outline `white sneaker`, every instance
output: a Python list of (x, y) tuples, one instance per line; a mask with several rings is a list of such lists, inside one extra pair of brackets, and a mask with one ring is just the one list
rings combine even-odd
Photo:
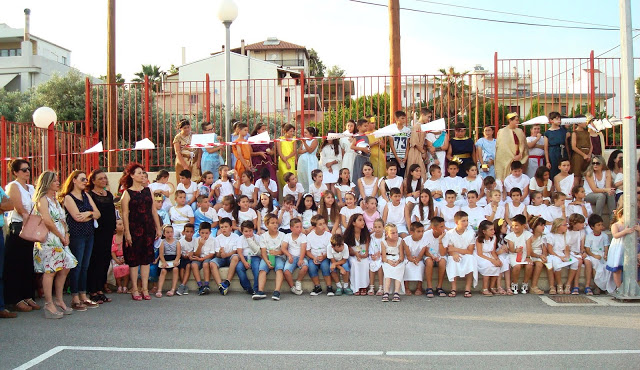
[(514, 295), (517, 295), (518, 293), (518, 284), (516, 283), (511, 283), (511, 289)]
[(301, 295), (303, 292), (302, 286), (300, 281), (296, 281), (295, 284), (295, 290), (294, 294), (299, 295)]
[(297, 295), (297, 291), (295, 287), (296, 286), (290, 288), (290, 289), (292, 293)]
[(527, 294), (529, 289), (528, 283), (523, 283), (521, 287), (521, 294)]

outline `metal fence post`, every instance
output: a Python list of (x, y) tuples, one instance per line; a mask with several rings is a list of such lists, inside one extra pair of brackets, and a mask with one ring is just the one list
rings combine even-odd
[[(88, 77), (86, 77), (85, 82), (85, 128), (86, 144), (87, 146), (85, 150), (92, 146), (92, 127), (91, 116), (92, 118), (91, 109), (91, 85), (90, 81)], [(89, 155), (85, 155), (86, 158), (85, 163), (86, 164), (85, 168), (92, 167), (92, 169), (97, 168), (95, 161), (98, 154), (91, 154)]]
[(7, 158), (7, 135), (8, 137), (6, 120), (4, 116), (0, 116), (0, 132), (3, 132), (0, 136), (0, 145), (1, 167), (2, 172), (1, 177), (2, 184), (7, 184), (7, 179), (8, 161), (4, 158)]
[(590, 98), (590, 112), (595, 118), (595, 69), (594, 52), (595, 51), (591, 50), (590, 55), (589, 84), (590, 92), (589, 90)]
[(493, 90), (494, 90), (493, 94), (494, 100), (494, 110), (495, 128), (496, 136), (499, 129), (499, 120), (498, 89), (498, 54), (496, 51), (494, 54), (494, 85)]
[[(149, 92), (150, 88), (149, 79), (148, 75), (145, 75), (144, 84), (144, 134), (145, 138), (149, 138), (150, 134), (149, 130), (150, 128), (149, 122), (150, 118), (150, 96)], [(146, 170), (149, 171), (149, 150), (145, 150), (143, 156), (143, 165)]]
[(300, 134), (301, 132), (301, 136), (304, 136), (305, 124), (305, 106), (304, 108), (305, 100), (304, 98), (305, 94), (305, 78), (304, 71), (302, 71), (300, 75), (301, 97), (301, 114), (300, 119), (301, 129)]
[(207, 122), (211, 122), (210, 111), (211, 107), (210, 86), (210, 77), (208, 73), (206, 73), (205, 86), (205, 110), (206, 108), (205, 115), (206, 119), (204, 120)]

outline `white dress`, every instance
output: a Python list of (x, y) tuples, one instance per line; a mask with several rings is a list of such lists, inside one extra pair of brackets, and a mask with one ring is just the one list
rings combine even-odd
[[(473, 286), (477, 286), (478, 274), (476, 259), (473, 254), (460, 254), (460, 261), (455, 261), (452, 256), (448, 256), (447, 259), (446, 270), (449, 281), (453, 281), (457, 277), (462, 278), (471, 272), (473, 275)], [(472, 231), (466, 230), (461, 236), (454, 228), (445, 234), (445, 239), (444, 244), (447, 249), (451, 246), (462, 249), (466, 249), (470, 245), (475, 244), (475, 236)]]
[[(422, 282), (424, 279), (424, 274), (425, 266), (422, 258), (417, 265), (413, 262), (407, 261), (405, 268), (404, 281), (418, 281)], [(426, 246), (426, 242), (424, 237), (418, 241), (414, 241), (411, 234), (403, 239), (405, 243), (408, 247), (412, 257), (416, 256), (420, 253), (421, 249)]]
[(607, 234), (602, 233), (596, 236), (592, 233), (586, 236), (585, 241), (585, 248), (589, 248), (590, 252), (593, 254), (601, 257), (601, 260), (591, 256), (585, 258), (591, 262), (595, 273), (594, 282), (602, 291), (614, 292), (616, 288), (615, 281), (614, 283), (612, 272), (606, 269), (606, 257), (604, 251), (609, 242)]
[(518, 264), (527, 264), (526, 257), (528, 257), (526, 241), (534, 235), (527, 230), (523, 230), (523, 232), (518, 236), (513, 232), (508, 233), (505, 237), (505, 240), (510, 241), (514, 244), (514, 248), (522, 247), (523, 249), (521, 255), (520, 261), (518, 261), (518, 253), (509, 253), (510, 263), (512, 267)]
[(343, 158), (342, 156), (341, 168), (348, 168), (351, 172), (353, 169), (355, 158), (355, 151), (351, 147), (351, 143), (352, 137), (343, 137), (339, 139), (339, 144), (342, 150)]
[[(350, 274), (350, 283), (353, 290), (368, 288), (369, 284), (369, 260), (368, 256), (364, 257), (360, 261), (354, 256), (349, 256)], [(351, 248), (357, 252), (355, 253), (360, 253), (365, 250), (364, 246), (361, 246), (357, 240), (356, 245)]]
[(571, 258), (567, 261), (562, 261), (561, 257), (572, 257), (570, 256), (565, 256), (565, 248), (567, 244), (565, 237), (565, 234), (552, 234), (547, 235), (547, 242), (552, 245), (553, 252), (558, 256), (550, 255), (549, 254), (548, 259), (552, 264), (554, 271), (559, 271), (563, 268), (569, 266), (577, 268), (578, 261)]
[(502, 248), (507, 246), (507, 244), (506, 240), (502, 239), (502, 241), (498, 243), (496, 243), (496, 254), (497, 252), (498, 257), (502, 263), (502, 267), (500, 269), (500, 273), (504, 273), (505, 272), (510, 271), (510, 266), (509, 253), (507, 252), (500, 254), (498, 254), (499, 250)]
[[(298, 156), (297, 163), (297, 169), (298, 183), (302, 185), (303, 189), (309, 189), (309, 184), (313, 182), (311, 175), (312, 171), (318, 168), (318, 160), (316, 155), (317, 151), (317, 147), (310, 153), (306, 152)], [(310, 147), (316, 139), (312, 139), (310, 140), (305, 140), (306, 144)]]
[(384, 240), (384, 236), (381, 238), (377, 238), (372, 235), (369, 250), (369, 270), (372, 272), (377, 272), (382, 266), (382, 259), (380, 255), (377, 260), (373, 260), (371, 256), (377, 253), (381, 253), (381, 244)]
[[(385, 177), (381, 178), (378, 182), (379, 193), (382, 194), (383, 190), (388, 198), (390, 196), (389, 192), (393, 187), (400, 189), (402, 188), (403, 178), (397, 175), (394, 179), (389, 179)], [(378, 197), (378, 210), (382, 215), (382, 213), (387, 202), (380, 194)], [(386, 190), (383, 185), (386, 185)]]
[(402, 198), (398, 206), (394, 206), (391, 202), (386, 204), (387, 210), (387, 215), (386, 224), (392, 223), (397, 226), (398, 233), (408, 233), (407, 225), (404, 214), (405, 204), (404, 198), (403, 200)]
[(374, 194), (374, 186), (375, 188), (377, 181), (378, 183), (378, 178), (376, 177), (372, 178), (375, 179), (369, 184), (367, 184), (364, 177), (362, 177), (357, 181), (361, 182), (363, 189), (364, 194), (360, 194), (360, 196), (363, 200), (365, 197), (372, 196), (376, 197), (376, 194)]
[[(405, 263), (404, 261), (394, 267), (387, 263), (383, 263), (382, 267), (384, 272), (384, 277), (397, 280), (403, 282), (405, 269)], [(399, 252), (399, 247), (401, 244), (401, 239), (397, 241), (398, 245), (394, 247), (388, 246), (386, 241), (381, 242), (386, 246), (386, 260), (398, 261), (400, 257)]]
[(606, 269), (611, 272), (616, 272), (622, 270), (624, 261), (624, 243), (622, 238), (613, 238), (609, 247), (607, 256)]
[[(484, 276), (498, 276), (500, 273), (501, 267), (493, 265), (493, 263), (486, 259), (479, 256), (477, 250), (475, 255), (478, 268), (478, 272)], [(492, 258), (492, 252), (494, 251), (495, 247), (496, 238), (494, 237), (489, 240), (485, 240), (482, 244), (482, 250), (478, 252), (487, 257)]]
[[(335, 153), (334, 148), (334, 144), (328, 144), (322, 148), (320, 155), (320, 168), (323, 173), (323, 184), (332, 184), (337, 182), (342, 163), (342, 158), (340, 154), (340, 149), (337, 156)], [(326, 164), (333, 161), (337, 161), (337, 163), (332, 165), (331, 168), (332, 172), (330, 172), (326, 166)]]
[[(543, 248), (547, 243), (547, 236), (542, 234), (539, 238), (532, 237), (532, 253), (539, 255), (543, 255)], [(552, 269), (553, 265), (547, 255), (547, 262), (543, 263), (547, 269)], [(531, 257), (532, 262), (542, 262), (541, 258), (535, 257)]]

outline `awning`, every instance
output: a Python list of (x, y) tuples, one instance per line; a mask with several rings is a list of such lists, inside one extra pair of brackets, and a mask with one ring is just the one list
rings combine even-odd
[(17, 74), (4, 74), (0, 75), (0, 88), (3, 88), (8, 84), (16, 77), (19, 75)]

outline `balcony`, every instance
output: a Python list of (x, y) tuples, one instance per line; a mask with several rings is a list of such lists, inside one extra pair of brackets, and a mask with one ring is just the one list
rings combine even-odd
[(272, 60), (267, 60), (265, 61), (269, 62), (285, 67), (304, 67), (304, 59), (270, 59)]

